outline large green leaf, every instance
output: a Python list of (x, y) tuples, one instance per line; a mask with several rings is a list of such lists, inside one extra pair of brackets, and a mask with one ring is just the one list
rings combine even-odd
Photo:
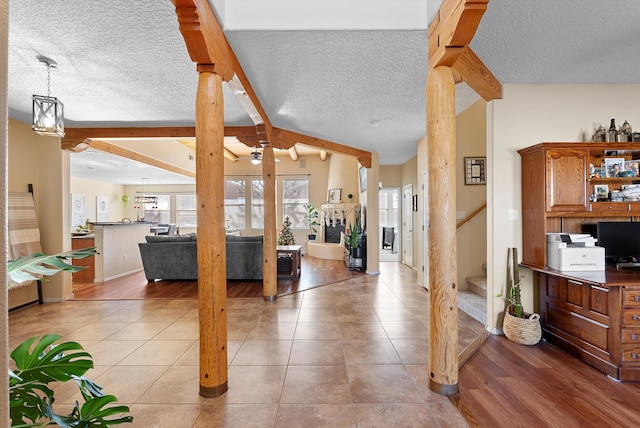
[[(90, 355), (76, 342), (53, 343), (61, 337), (55, 334), (48, 334), (41, 338), (33, 337), (20, 344), (11, 354), (17, 368), (15, 372), (9, 370), (10, 414), (13, 427), (30, 427), (47, 425), (54, 423), (64, 427), (102, 427), (131, 422), (133, 417), (123, 415), (130, 411), (127, 406), (109, 406), (117, 399), (111, 395), (103, 395), (101, 387), (83, 376), (93, 365)], [(54, 381), (64, 382), (71, 379), (77, 383), (85, 402), (81, 405), (77, 403), (69, 415), (58, 415), (53, 408), (54, 392), (47, 384)]]
[[(51, 346), (61, 336), (53, 334), (43, 336), (30, 353), (33, 343), (39, 338), (33, 337), (20, 344), (11, 354), (12, 359), (16, 362), (16, 375), (27, 382), (33, 381), (47, 383), (53, 381), (66, 382), (74, 376), (83, 376), (93, 365), (90, 354), (82, 350), (81, 345), (75, 342), (65, 342)], [(73, 351), (67, 355), (63, 353)]]
[(93, 428), (106, 427), (126, 423), (131, 423), (133, 419), (131, 416), (120, 416), (129, 411), (128, 406), (121, 405), (109, 407), (109, 404), (116, 401), (116, 397), (112, 395), (104, 395), (106, 396), (97, 397), (90, 399), (80, 406), (77, 402), (73, 412), (67, 416), (59, 415), (52, 413), (47, 416), (54, 422), (63, 427), (86, 428)]
[(7, 275), (14, 281), (18, 283), (29, 281), (38, 280), (37, 274), (46, 276), (55, 274), (61, 271), (76, 272), (87, 268), (84, 266), (76, 266), (65, 262), (68, 259), (80, 259), (97, 255), (96, 247), (89, 247), (87, 248), (69, 251), (47, 256), (42, 253), (33, 253), (29, 255), (20, 257), (14, 260), (10, 260), (7, 265)]

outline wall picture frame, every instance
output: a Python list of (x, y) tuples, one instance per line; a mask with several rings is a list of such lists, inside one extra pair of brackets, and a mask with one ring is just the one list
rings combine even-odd
[(367, 191), (367, 170), (364, 166), (360, 166), (359, 171), (359, 178), (360, 192), (363, 193)]
[(85, 208), (85, 194), (72, 194), (71, 201), (71, 227), (74, 228), (86, 225)]
[(486, 185), (486, 157), (464, 157), (464, 171), (465, 185)]
[(332, 203), (336, 204), (341, 202), (341, 189), (337, 188), (339, 189), (329, 189), (328, 194), (328, 203)]
[(96, 222), (108, 222), (109, 204), (109, 198), (106, 196), (96, 196)]

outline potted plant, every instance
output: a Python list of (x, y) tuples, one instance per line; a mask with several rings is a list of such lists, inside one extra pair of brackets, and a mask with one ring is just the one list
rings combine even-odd
[(319, 215), (313, 204), (308, 204), (303, 205), (306, 211), (304, 218), (305, 223), (307, 224), (311, 232), (308, 236), (311, 241), (316, 240), (317, 228), (320, 224), (318, 221)]
[(507, 304), (503, 324), (503, 330), (506, 337), (510, 340), (517, 343), (528, 345), (533, 345), (538, 343), (541, 338), (541, 328), (539, 320), (539, 314), (533, 313), (528, 313), (524, 311), (521, 299), (521, 289), (520, 284), (521, 278), (519, 274), (517, 248), (509, 248), (508, 252), (507, 269), (507, 296), (505, 300)]
[(350, 224), (349, 228), (350, 234), (348, 238), (350, 249), (350, 253), (352, 257), (357, 258), (362, 258), (362, 250), (359, 246), (359, 242), (358, 239), (362, 232), (360, 220), (361, 219), (357, 218), (354, 225)]
[[(124, 414), (130, 411), (127, 406), (112, 405), (116, 400), (116, 396), (103, 394), (101, 387), (83, 375), (94, 365), (90, 354), (83, 350), (82, 346), (75, 342), (54, 343), (61, 337), (55, 334), (47, 334), (40, 338), (34, 337), (26, 340), (11, 352), (11, 357), (15, 363), (15, 370), (9, 369), (9, 398), (11, 426), (39, 426), (55, 424), (66, 427), (104, 427), (132, 422), (132, 417)], [(76, 266), (66, 263), (67, 258), (76, 259), (94, 256), (96, 252), (95, 246), (46, 256), (42, 253), (35, 253), (7, 261), (7, 276), (16, 283), (33, 280), (45, 280), (35, 275), (52, 275), (60, 271), (78, 272), (87, 266)], [(54, 393), (56, 389), (51, 387), (51, 383), (72, 381), (76, 383), (84, 401), (81, 405), (77, 400), (68, 414), (59, 414), (53, 406), (55, 400)]]

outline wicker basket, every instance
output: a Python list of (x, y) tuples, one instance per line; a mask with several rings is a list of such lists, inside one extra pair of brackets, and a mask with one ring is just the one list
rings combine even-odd
[(540, 318), (539, 314), (533, 314), (523, 313), (528, 318), (522, 318), (511, 315), (508, 309), (505, 313), (503, 325), (503, 330), (506, 337), (513, 342), (526, 345), (535, 345), (541, 340), (541, 328), (539, 318)]

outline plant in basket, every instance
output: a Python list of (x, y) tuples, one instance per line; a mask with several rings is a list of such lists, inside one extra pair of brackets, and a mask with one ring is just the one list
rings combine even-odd
[[(503, 325), (503, 330), (506, 337), (510, 340), (517, 343), (528, 345), (533, 345), (538, 343), (541, 338), (541, 329), (538, 314), (532, 314), (524, 311), (521, 299), (521, 289), (520, 282), (521, 278), (519, 273), (517, 248), (509, 248), (508, 252), (507, 269), (507, 292), (505, 314)], [(497, 296), (502, 298), (502, 293)]]

